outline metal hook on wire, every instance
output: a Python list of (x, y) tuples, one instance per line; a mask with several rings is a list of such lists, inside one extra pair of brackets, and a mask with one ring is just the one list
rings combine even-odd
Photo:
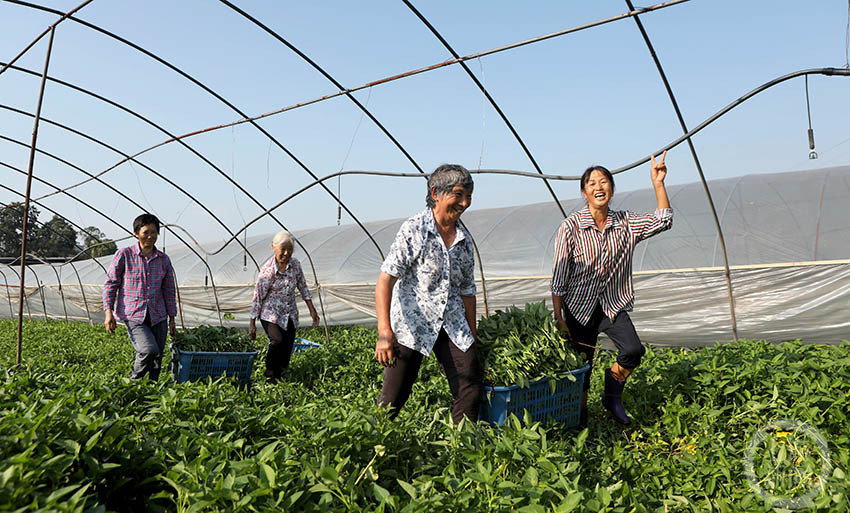
[(818, 158), (815, 148), (814, 135), (811, 122), (811, 117), (809, 96), (808, 85), (808, 77), (806, 74), (805, 79), (805, 88), (806, 102), (808, 121), (808, 137), (810, 153), (809, 154), (809, 159), (814, 160)]

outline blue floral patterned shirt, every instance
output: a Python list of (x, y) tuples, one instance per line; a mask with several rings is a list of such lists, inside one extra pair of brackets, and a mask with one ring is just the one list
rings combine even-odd
[(441, 328), (445, 329), (451, 341), (462, 351), (466, 351), (473, 343), (474, 339), (466, 318), (461, 296), (475, 296), (476, 288), (474, 277), (474, 254), (470, 234), (458, 223), (456, 237), (451, 247), (447, 248), (437, 229), (433, 213), (429, 208), (405, 221), (400, 228), (386, 258), (381, 267), (381, 271), (398, 278), (392, 294), (390, 317), (392, 330), (400, 344), (428, 356), (433, 348)]

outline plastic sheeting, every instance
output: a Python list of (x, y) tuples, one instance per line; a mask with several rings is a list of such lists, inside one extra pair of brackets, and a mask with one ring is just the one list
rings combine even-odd
[[(834, 343), (850, 338), (850, 223), (845, 213), (850, 203), (850, 165), (813, 171), (753, 175), (709, 182), (728, 248), (739, 337), (775, 340), (801, 338), (807, 341)], [(675, 214), (672, 229), (637, 245), (634, 261), (636, 304), (632, 317), (643, 340), (660, 345), (697, 346), (732, 339), (731, 320), (720, 243), (701, 183), (668, 187)], [(551, 298), (548, 290), (555, 233), (562, 217), (553, 202), (467, 212), (462, 218), (477, 242), (486, 279), (482, 287), (480, 270), (477, 266), (479, 316), (484, 313), (484, 287), (490, 312), (514, 304)], [(295, 232), (312, 259), (296, 246), (295, 256), (301, 260), (318, 309), (320, 293), (328, 324), (374, 323), (374, 284), (382, 261), (376, 249), (357, 225), (345, 225)], [(224, 324), (246, 325), (257, 269), (239, 246), (233, 243), (219, 254), (206, 256), (212, 277), (204, 264), (187, 247), (167, 247), (178, 277), (182, 321), (185, 326), (219, 322), (219, 312), (235, 316)], [(103, 269), (92, 261), (75, 262), (79, 280), (70, 265), (58, 266), (56, 272), (44, 265), (33, 266), (27, 278), (25, 316), (63, 318), (102, 321), (101, 291), (105, 276)], [(17, 315), (17, 272), (0, 266), (0, 317)], [(655, 209), (654, 192), (650, 189), (616, 194), (611, 207), (643, 212)], [(365, 224), (385, 253), (404, 218)], [(250, 237), (247, 246), (258, 263), (269, 259), (272, 234)], [(583, 208), (583, 199), (561, 200), (568, 212)], [(203, 248), (213, 253), (221, 244), (212, 242)], [(108, 267), (111, 257), (104, 257), (100, 264)], [(309, 318), (302, 301), (302, 319)]]

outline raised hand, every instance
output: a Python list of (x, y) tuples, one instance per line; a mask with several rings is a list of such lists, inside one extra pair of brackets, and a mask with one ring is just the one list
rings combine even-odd
[(651, 178), (653, 185), (663, 185), (667, 172), (667, 168), (665, 163), (666, 149), (656, 163), (655, 155), (652, 155), (651, 162)]

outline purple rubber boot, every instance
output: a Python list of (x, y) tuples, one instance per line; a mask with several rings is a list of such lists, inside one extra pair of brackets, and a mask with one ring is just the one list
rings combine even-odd
[(619, 423), (623, 425), (629, 425), (631, 420), (622, 404), (621, 398), (626, 381), (621, 381), (613, 377), (609, 368), (605, 370), (604, 392), (602, 399), (602, 404), (611, 414), (614, 419)]

